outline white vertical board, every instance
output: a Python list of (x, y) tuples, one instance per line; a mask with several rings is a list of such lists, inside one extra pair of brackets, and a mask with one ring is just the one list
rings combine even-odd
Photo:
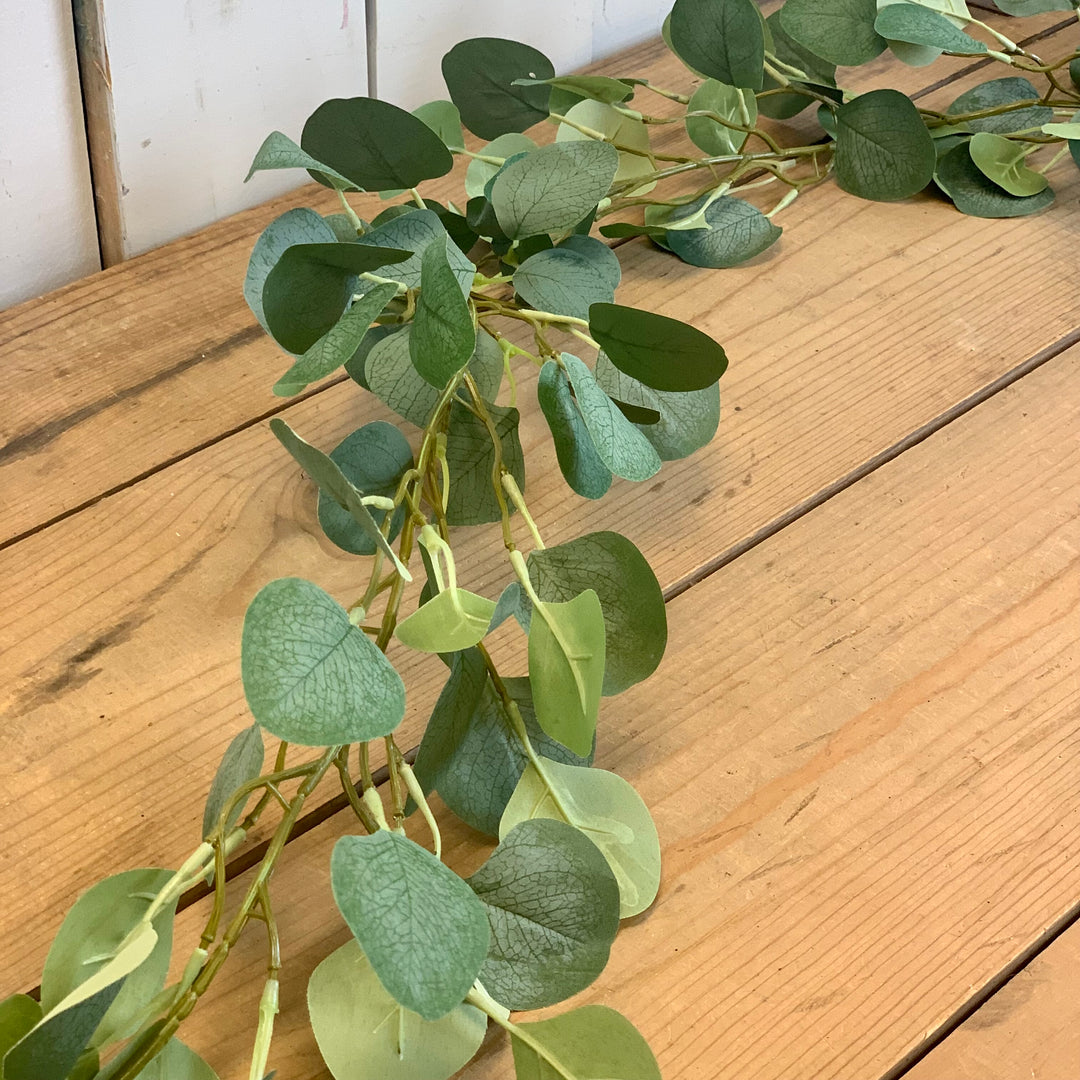
[(4, 42), (0, 66), (0, 308), (28, 299), (99, 269), (97, 237), (86, 147), (70, 2), (66, 0), (39, 0), (20, 2), (0, 2), (0, 42)]
[(275, 128), (298, 140), (304, 120), (326, 98), (365, 95), (368, 89), (364, 0), (104, 0), (105, 39), (111, 76), (124, 255), (134, 255), (307, 182), (307, 175), (297, 170), (257, 174), (246, 186), (243, 179), (263, 138)]
[[(643, 41), (660, 35), (662, 23), (672, 7), (674, 0), (594, 0), (593, 25), (593, 58), (598, 60)], [(630, 75), (636, 74), (630, 71), (623, 73)]]

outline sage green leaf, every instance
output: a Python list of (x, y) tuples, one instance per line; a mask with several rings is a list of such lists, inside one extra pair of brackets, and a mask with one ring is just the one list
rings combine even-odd
[[(607, 104), (592, 100), (583, 100), (574, 105), (564, 114), (569, 121), (601, 133), (618, 149), (618, 164), (613, 183), (620, 184), (624, 181), (649, 175), (658, 168), (652, 157), (648, 130), (643, 121), (634, 116), (629, 116)], [(560, 123), (556, 135), (556, 142), (579, 142), (591, 138), (567, 123)], [(631, 195), (644, 195), (656, 186), (656, 181), (646, 181), (641, 185), (625, 193)]]
[(312, 1028), (324, 1061), (335, 1080), (445, 1080), (466, 1064), (480, 1047), (487, 1025), (487, 1016), (471, 1005), (461, 1004), (436, 1021), (428, 1021), (397, 1003), (385, 990), (356, 940), (351, 940), (320, 962), (309, 979), (306, 999)]
[(492, 632), (510, 617), (514, 617), (527, 633), (531, 610), (528, 606), (529, 602), (518, 581), (512, 581), (503, 590), (498, 600), (489, 625), (488, 632)]
[(582, 417), (599, 457), (613, 474), (637, 482), (651, 478), (659, 470), (661, 462), (655, 450), (642, 433), (626, 418), (615, 404), (597, 384), (591, 370), (577, 357), (565, 352), (561, 354), (561, 362), (567, 372)]
[(302, 354), (336, 324), (356, 290), (357, 275), (408, 258), (410, 252), (351, 243), (325, 243), (296, 244), (286, 249), (266, 276), (262, 291), (263, 310), (269, 332), (286, 351)]
[(534, 254), (521, 263), (514, 275), (513, 282), (515, 290), (530, 308), (587, 320), (589, 306), (595, 302), (612, 302), (621, 274), (617, 257), (607, 246), (597, 241), (596, 246), (606, 254), (588, 254), (562, 245)]
[(521, 132), (547, 117), (551, 88), (546, 85), (515, 85), (517, 79), (545, 80), (555, 75), (554, 67), (544, 54), (529, 46), (515, 41), (497, 38), (475, 38), (458, 43), (442, 59), (442, 73), (452, 99), (459, 109), (464, 126), (481, 138), (491, 140), (509, 132)]
[(445, 175), (453, 167), (453, 157), (440, 137), (422, 120), (390, 103), (369, 97), (332, 99), (320, 105), (305, 123), (301, 137), (302, 149), (364, 190), (409, 189), (424, 180)]
[(564, 369), (553, 361), (546, 361), (538, 378), (537, 393), (540, 406), (551, 431), (561, 472), (571, 489), (585, 498), (598, 499), (606, 493), (612, 483), (612, 473), (597, 451), (578, 405), (572, 393), (569, 379)]
[(217, 1074), (202, 1058), (177, 1038), (171, 1038), (162, 1050), (153, 1060), (138, 1073), (139, 1080), (218, 1080)]
[(568, 602), (534, 604), (528, 639), (529, 675), (537, 720), (544, 731), (579, 756), (588, 754), (593, 744), (604, 675), (606, 638), (602, 610), (595, 590), (587, 589)]
[(604, 968), (619, 924), (619, 886), (599, 849), (581, 831), (556, 820), (537, 819), (518, 824), (467, 882), (485, 905), (491, 933), (491, 946), (479, 977), (486, 991), (512, 1011), (539, 1008), (562, 1001), (590, 985)]
[(248, 704), (257, 721), (278, 738), (308, 746), (328, 746), (368, 740), (389, 734), (404, 718), (405, 694), (400, 676), (371, 640), (350, 623), (348, 613), (318, 586), (296, 577), (272, 581), (261, 589), (247, 609), (242, 636), (241, 675)]
[(577, 97), (589, 99), (608, 104), (622, 103), (632, 97), (635, 91), (631, 82), (605, 76), (587, 75), (569, 75), (540, 80), (532, 79), (515, 79), (515, 85), (527, 86), (532, 85), (545, 85), (569, 92)]
[[(501, 511), (493, 485), (495, 453), (487, 427), (480, 419), (455, 400), (451, 405), (446, 454), (451, 480), (446, 514), (451, 525), (473, 525), (501, 520)], [(519, 414), (517, 409), (489, 404), (487, 408), (500, 441), (503, 466), (511, 473), (520, 488), (524, 487), (525, 477), (524, 458), (518, 434)]]
[[(564, 1080), (568, 1070), (575, 1080), (661, 1080), (660, 1070), (646, 1041), (632, 1024), (620, 1014), (606, 1006), (588, 1005), (550, 1019), (520, 1025), (533, 1043), (541, 1047), (540, 1051), (518, 1038), (511, 1038), (517, 1080)], [(560, 1067), (555, 1067), (550, 1061), (559, 1061)]]
[(271, 222), (263, 231), (256, 243), (251, 254), (244, 283), (244, 297), (256, 319), (266, 332), (270, 333), (263, 308), (262, 296), (264, 283), (270, 272), (287, 249), (295, 245), (326, 243), (335, 243), (335, 233), (328, 223), (315, 212), (305, 207), (288, 211)]
[(880, 89), (863, 94), (837, 109), (837, 138), (835, 156), (835, 170), (838, 183), (844, 190), (864, 198), (879, 201), (893, 201), (906, 198), (922, 190), (932, 179), (936, 158), (933, 141), (913, 102), (900, 92), (890, 89)]
[[(41, 977), (41, 1006), (46, 1013), (56, 1008), (62, 1000), (102, 969), (125, 938), (138, 925), (149, 906), (150, 898), (168, 883), (171, 871), (159, 869), (136, 869), (105, 878), (83, 894), (67, 914), (50, 948)], [(163, 988), (170, 960), (173, 912), (172, 908), (162, 910), (152, 925), (158, 938), (152, 952), (128, 978), (90, 1041), (96, 1047), (128, 1035), (143, 1008)]]
[(590, 333), (600, 344), (611, 361), (620, 371), (657, 390), (683, 392), (703, 389), (715, 383), (726, 370), (727, 358), (721, 346), (706, 334), (687, 324), (668, 317), (615, 304), (593, 304), (589, 310)]
[[(401, 477), (413, 464), (412, 451), (405, 436), (393, 425), (382, 421), (375, 421), (364, 425), (345, 438), (329, 455), (350, 484), (363, 495), (374, 495), (392, 498), (396, 493)], [(318, 504), (319, 523), (330, 540), (345, 551), (360, 555), (373, 555), (377, 549), (370, 536), (334, 498), (320, 490)], [(395, 514), (387, 540), (392, 543), (404, 521), (404, 505)], [(386, 511), (372, 508), (371, 517), (380, 531)]]
[(302, 168), (318, 173), (323, 180), (336, 189), (348, 191), (357, 189), (357, 185), (328, 166), (307, 153), (289, 137), (278, 131), (274, 131), (263, 141), (243, 182), (248, 182), (255, 173), (259, 171), (293, 168)]
[[(738, 265), (762, 253), (779, 239), (783, 230), (750, 203), (735, 196), (725, 195), (711, 202), (705, 210), (705, 221), (709, 227), (686, 230), (669, 230), (665, 238), (670, 249), (685, 262), (698, 267), (727, 268)], [(671, 223), (693, 216), (708, 196), (703, 196), (694, 202), (675, 208), (666, 220)]]
[[(691, 97), (687, 107), (687, 113), (703, 111), (714, 113), (731, 123), (751, 127), (756, 124), (758, 110), (756, 97), (752, 91), (733, 87), (713, 79), (708, 79), (700, 85)], [(731, 155), (738, 153), (749, 136), (744, 132), (730, 128), (709, 117), (688, 116), (685, 123), (687, 135), (696, 146), (710, 156)]]
[(656, 449), (662, 461), (675, 460), (687, 457), (710, 442), (718, 427), (720, 412), (720, 398), (718, 382), (701, 390), (681, 393), (654, 390), (616, 368), (603, 352), (599, 352), (593, 373), (599, 385), (614, 399), (631, 403), (660, 414), (658, 423), (641, 426), (640, 430)]
[[(331, 229), (337, 242), (355, 242), (358, 238), (358, 229), (349, 216), (343, 213), (324, 215), (323, 220)], [(360, 218), (360, 229), (368, 229), (368, 224)]]
[[(773, 40), (773, 46), (769, 50), (781, 61), (797, 68), (806, 74), (810, 80), (809, 85), (819, 88), (835, 87), (836, 65), (821, 58), (791, 37), (782, 26), (780, 9), (769, 15), (765, 22), (766, 30)], [(774, 119), (790, 119), (815, 102), (809, 96), (792, 92), (770, 95), (759, 99), (757, 103), (761, 114)], [(763, 80), (763, 89), (775, 89), (780, 85), (766, 73)]]
[[(537, 149), (537, 144), (528, 136), (515, 132), (509, 132), (496, 138), (478, 152), (485, 157), (503, 159), (504, 165), (506, 159)], [(497, 174), (503, 166), (477, 158), (471, 159), (466, 171), (464, 185), (467, 196), (473, 198), (484, 195), (486, 186)]]
[(589, 141), (557, 143), (540, 148), (511, 163), (498, 174), (491, 189), (491, 200), (499, 225), (508, 237), (515, 238), (536, 234), (570, 230), (593, 209), (607, 193), (619, 165), (619, 154), (611, 144)]
[(590, 588), (597, 593), (603, 616), (606, 641), (606, 654), (603, 687), (604, 695), (618, 694), (652, 674), (663, 656), (667, 638), (666, 610), (661, 588), (646, 559), (630, 540), (616, 532), (602, 531), (588, 534), (555, 546), (534, 550), (527, 559), (530, 579), (537, 594), (545, 601), (565, 601)]
[(405, 837), (385, 830), (369, 836), (344, 836), (336, 842), (331, 859), (331, 883), (336, 903), (381, 983), (397, 1002), (429, 1021), (439, 1020), (462, 1002), (474, 982), (487, 953), (490, 935), (484, 908), (467, 884), (433, 855)]
[(876, 0), (786, 0), (780, 11), (779, 23), (787, 34), (805, 49), (833, 64), (849, 66), (857, 66), (876, 58), (886, 47), (886, 41), (875, 29), (877, 10)]
[(443, 241), (434, 240), (425, 248), (422, 259), (421, 287), (409, 342), (410, 354), (413, 364), (426, 381), (441, 389), (467, 364), (476, 346), (476, 332), (469, 307), (448, 260), (449, 238), (444, 235)]
[(456, 105), (449, 101), (437, 100), (423, 104), (413, 110), (412, 114), (426, 124), (452, 152), (465, 152), (464, 139), (460, 114)]
[(671, 10), (669, 31), (673, 49), (679, 57), (696, 71), (734, 87), (758, 90), (762, 87), (764, 55), (764, 36), (762, 20), (752, 0), (677, 0)]
[[(415, 208), (374, 228), (356, 241), (361, 244), (407, 250), (412, 253), (408, 259), (389, 266), (380, 274), (413, 289), (421, 287), (423, 255), (431, 244), (444, 241), (448, 234), (435, 210)], [(463, 252), (451, 241), (446, 244), (446, 256), (463, 296), (467, 296), (471, 290), (476, 268)]]
[(349, 307), (333, 326), (306, 351), (273, 386), (274, 395), (292, 396), (301, 392), (310, 384), (326, 377), (345, 364), (355, 354), (372, 323), (398, 291), (395, 284), (375, 284)]
[[(478, 236), (468, 224), (464, 213), (449, 209), (433, 199), (424, 199), (425, 207), (436, 213), (451, 239), (461, 252), (469, 252), (478, 240)], [(451, 266), (456, 264), (456, 256), (451, 252)]]
[[(202, 833), (204, 839), (208, 839), (215, 832), (220, 815), (233, 794), (244, 784), (260, 776), (264, 760), (264, 747), (260, 728), (257, 724), (253, 724), (235, 736), (227, 748), (213, 779), (204, 810)], [(236, 804), (226, 819), (223, 832), (226, 836), (238, 820), (246, 800)]]
[(0, 1062), (10, 1048), (26, 1035), (42, 1018), (42, 1009), (39, 1003), (27, 995), (15, 994), (0, 1002)]
[(1041, 131), (1046, 134), (1061, 138), (1071, 142), (1073, 141), (1080, 140), (1080, 123), (1072, 121), (1071, 122), (1051, 123), (1046, 123), (1041, 126)]
[(1049, 187), (1030, 197), (1020, 198), (1010, 195), (984, 175), (971, 159), (967, 143), (952, 148), (938, 163), (934, 181), (954, 202), (958, 210), (971, 216), (990, 218), (1002, 218), (1026, 216), (1050, 207), (1054, 200), (1054, 193)]
[(603, 225), (599, 227), (600, 234), (609, 238), (631, 238), (641, 236), (645, 236), (655, 239), (662, 239), (666, 234), (664, 227), (634, 224), (626, 222), (617, 222), (607, 225)]
[(1074, 10), (1074, 5), (1068, 0), (1004, 0), (996, 5), (1007, 14), (1018, 17), (1028, 17), (1032, 15), (1053, 11), (1069, 11)]
[(1029, 168), (1025, 163), (1025, 155), (1031, 148), (1023, 143), (1017, 143), (1002, 136), (980, 131), (972, 137), (967, 147), (972, 160), (980, 171), (1009, 194), (1018, 197), (1028, 197), (1036, 195), (1047, 187), (1048, 182), (1045, 176)]
[(655, 898), (660, 883), (660, 847), (655, 825), (646, 806), (630, 783), (615, 773), (544, 760), (539, 770), (531, 763), (526, 769), (505, 810), (499, 829), (501, 839), (522, 821), (540, 818), (551, 818), (564, 821), (582, 830), (601, 850), (615, 874), (620, 890), (622, 919), (643, 912)]
[(986, 132), (1003, 135), (1032, 128), (1037, 128), (1053, 119), (1053, 109), (1036, 104), (1041, 94), (1028, 79), (1017, 77), (1008, 77), (983, 83), (962, 94), (948, 107), (947, 112), (952, 115), (963, 115), (1027, 101), (1033, 104), (995, 115), (964, 121), (964, 127), (973, 132)]
[(903, 42), (959, 55), (979, 55), (987, 53), (989, 47), (960, 30), (941, 14), (915, 3), (892, 3), (882, 8), (876, 17), (875, 30), (888, 40)]
[(481, 641), (486, 634), (496, 606), (491, 600), (460, 588), (448, 588), (430, 599), (396, 626), (396, 636), (406, 646), (417, 651), (431, 653), (450, 653), (469, 648)]
[(346, 511), (377, 548), (389, 559), (399, 574), (407, 581), (411, 581), (411, 575), (382, 534), (379, 525), (363, 501), (362, 493), (353, 486), (333, 459), (301, 438), (280, 417), (270, 420), (270, 429), (292, 456), (318, 486), (320, 491), (335, 501), (342, 510)]

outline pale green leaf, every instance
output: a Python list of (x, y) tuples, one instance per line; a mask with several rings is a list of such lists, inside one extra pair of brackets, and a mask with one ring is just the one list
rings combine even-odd
[[(593, 100), (584, 100), (575, 104), (564, 114), (569, 121), (603, 134), (619, 151), (619, 164), (612, 182), (617, 184), (654, 172), (658, 167), (651, 158), (648, 128), (640, 119), (627, 115), (608, 104)], [(556, 135), (556, 142), (573, 142), (591, 138), (567, 123), (560, 123)], [(626, 193), (639, 196), (646, 194), (656, 186), (656, 181), (648, 181)]]
[(574, 95), (609, 104), (624, 102), (634, 95), (634, 86), (629, 82), (605, 76), (591, 75), (568, 75), (541, 80), (529, 79), (515, 79), (515, 85), (546, 85), (569, 92)]
[(218, 1080), (217, 1075), (211, 1067), (198, 1055), (177, 1038), (172, 1038), (152, 1061), (139, 1072), (137, 1080)]
[[(255, 723), (239, 733), (229, 744), (213, 779), (204, 810), (202, 832), (203, 838), (209, 838), (216, 829), (220, 815), (233, 794), (238, 788), (260, 775), (264, 760), (264, 747), (260, 727)], [(227, 835), (239, 818), (245, 804), (243, 800), (233, 807), (225, 823), (223, 832)]]
[(476, 594), (460, 588), (448, 588), (430, 599), (396, 627), (396, 637), (407, 647), (421, 652), (436, 653), (449, 653), (469, 648), (481, 641), (486, 634), (496, 606), (494, 602)]
[[(708, 79), (700, 85), (691, 97), (686, 112), (711, 112), (731, 123), (752, 127), (756, 124), (758, 110), (756, 97), (751, 90), (739, 89), (713, 79)], [(732, 129), (709, 117), (687, 116), (686, 123), (687, 134), (693, 143), (707, 155), (716, 156), (737, 154), (749, 136), (745, 132)]]
[(1033, 170), (1024, 163), (1030, 147), (1023, 143), (1013, 141), (1002, 136), (979, 131), (970, 140), (968, 148), (972, 161), (983, 174), (1009, 194), (1018, 197), (1029, 197), (1038, 194), (1047, 187), (1048, 182), (1045, 176)]
[[(537, 143), (523, 133), (509, 132), (495, 139), (482, 148), (479, 152), (483, 157), (503, 159), (503, 163), (509, 158), (537, 149)], [(469, 161), (464, 182), (465, 192), (469, 198), (483, 196), (488, 183), (492, 181), (502, 167), (502, 164), (494, 164), (477, 157)]]
[(40, 1021), (43, 1015), (40, 1004), (32, 998), (23, 994), (15, 994), (0, 1002), (0, 1062), (8, 1051)]
[(1050, 207), (1054, 200), (1054, 194), (1050, 186), (1034, 196), (1020, 198), (1010, 195), (984, 175), (972, 161), (967, 142), (948, 150), (938, 163), (935, 178), (936, 183), (954, 202), (958, 210), (971, 216), (990, 218), (1002, 218), (1026, 216)]
[(1041, 131), (1046, 134), (1072, 141), (1080, 140), (1080, 122), (1065, 122), (1061, 123), (1046, 123), (1041, 126)]
[(412, 111), (413, 115), (419, 119), (435, 132), (451, 152), (463, 152), (465, 148), (460, 114), (456, 105), (449, 101), (436, 100), (421, 105)]

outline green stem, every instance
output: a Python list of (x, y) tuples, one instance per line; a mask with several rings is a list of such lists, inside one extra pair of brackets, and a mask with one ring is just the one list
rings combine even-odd
[(481, 1010), (512, 1036), (531, 1049), (563, 1080), (579, 1080), (578, 1076), (545, 1046), (522, 1027), (510, 1021), (504, 1010), (477, 983), (465, 998), (466, 1002)]
[(545, 546), (534, 520), (529, 512), (522, 493), (513, 476), (509, 472), (504, 472), (501, 479), (504, 488), (511, 501), (525, 521), (534, 541), (535, 547), (542, 550)]
[(335, 189), (346, 215), (359, 236), (366, 231), (362, 220), (351, 206), (345, 196), (344, 192), (340, 189)]

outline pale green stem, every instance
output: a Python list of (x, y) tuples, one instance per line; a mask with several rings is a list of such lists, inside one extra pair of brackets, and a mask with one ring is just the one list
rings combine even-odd
[(533, 539), (536, 548), (541, 549), (545, 547), (542, 538), (533, 518), (529, 512), (522, 493), (513, 476), (508, 472), (503, 472), (502, 477), (503, 486), (511, 501), (525, 520)]

